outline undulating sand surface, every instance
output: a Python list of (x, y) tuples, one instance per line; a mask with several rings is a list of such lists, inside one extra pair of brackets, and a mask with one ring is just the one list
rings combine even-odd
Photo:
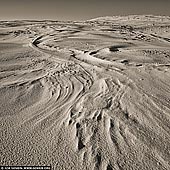
[(51, 165), (53, 170), (170, 170), (170, 17), (150, 16), (126, 16), (122, 17), (103, 17), (82, 22), (40, 21), (0, 21), (0, 165)]

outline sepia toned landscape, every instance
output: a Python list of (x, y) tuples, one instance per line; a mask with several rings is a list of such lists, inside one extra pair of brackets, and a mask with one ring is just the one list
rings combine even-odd
[(32, 20), (0, 21), (0, 165), (42, 165), (51, 165), (53, 170), (170, 170), (170, 164), (170, 17), (149, 15), (131, 15), (127, 16), (101, 17), (85, 21), (56, 21), (44, 20), (40, 21)]

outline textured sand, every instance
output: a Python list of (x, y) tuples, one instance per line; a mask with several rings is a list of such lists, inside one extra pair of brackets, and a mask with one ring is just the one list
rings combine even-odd
[(0, 165), (51, 165), (54, 170), (170, 170), (170, 164), (170, 17), (144, 16), (128, 16), (124, 17), (103, 17), (83, 22), (25, 21), (0, 21)]

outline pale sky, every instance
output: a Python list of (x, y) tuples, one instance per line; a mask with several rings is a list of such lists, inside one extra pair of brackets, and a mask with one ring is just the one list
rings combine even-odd
[(28, 19), (36, 19), (41, 20), (45, 19), (60, 20), (85, 20), (101, 16), (127, 15), (134, 15), (139, 14), (146, 15), (144, 14), (163, 15), (170, 15), (170, 0), (82, 0), (43, 0), (0, 0), (0, 20), (5, 20)]

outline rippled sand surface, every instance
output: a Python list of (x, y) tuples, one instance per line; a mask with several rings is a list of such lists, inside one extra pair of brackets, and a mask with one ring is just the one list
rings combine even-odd
[(103, 17), (83, 22), (41, 21), (0, 21), (0, 165), (52, 165), (53, 170), (170, 170), (170, 164), (170, 17), (146, 16), (128, 16), (124, 17)]

